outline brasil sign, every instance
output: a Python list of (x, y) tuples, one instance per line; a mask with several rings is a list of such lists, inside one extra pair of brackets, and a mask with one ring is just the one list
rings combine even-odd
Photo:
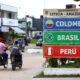
[(80, 30), (80, 18), (44, 18), (44, 23), (43, 21), (44, 25), (44, 30)]
[(45, 58), (49, 57), (60, 58), (80, 58), (80, 45), (45, 45), (43, 48), (44, 53), (43, 51), (43, 57), (47, 57)]
[(62, 32), (56, 31), (52, 32), (54, 31), (44, 31), (44, 44), (80, 44), (80, 32), (78, 31), (71, 31), (73, 32), (66, 31), (68, 32), (64, 31)]

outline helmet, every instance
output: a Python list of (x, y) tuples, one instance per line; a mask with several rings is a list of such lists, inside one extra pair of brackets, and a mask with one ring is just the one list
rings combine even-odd
[(0, 41), (3, 41), (4, 39), (0, 37)]

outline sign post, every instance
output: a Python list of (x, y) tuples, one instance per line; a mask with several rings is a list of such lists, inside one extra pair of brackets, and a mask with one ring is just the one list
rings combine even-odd
[[(47, 58), (76, 58), (80, 58), (80, 18), (77, 14), (77, 18), (76, 15), (66, 15), (71, 12), (72, 14), (72, 12), (76, 12), (77, 11), (72, 11), (71, 10), (71, 8), (69, 12), (67, 8), (66, 12), (65, 9), (64, 10), (60, 9), (45, 9), (44, 12), (44, 18), (43, 23), (44, 27), (43, 25), (44, 33), (43, 31), (44, 35), (44, 42), (43, 53), (43, 57), (47, 59)], [(56, 75), (60, 74), (58, 75), (68, 74), (69, 76), (70, 72), (72, 76), (72, 74), (76, 74), (76, 73), (78, 70), (78, 68), (76, 72), (73, 68), (68, 69), (67, 67), (66, 69), (66, 73), (64, 68), (45, 68), (44, 72), (45, 76), (46, 74), (49, 75), (49, 74), (53, 75), (58, 74)], [(65, 65), (63, 64), (61, 64), (60, 63), (61, 67)], [(63, 59), (62, 60), (62, 61), (59, 61), (62, 63), (63, 60)], [(53, 62), (51, 63), (55, 65), (57, 65), (53, 63)], [(66, 65), (66, 60), (65, 63)], [(65, 13), (63, 12), (65, 11)], [(59, 15), (60, 13), (60, 17)], [(80, 9), (79, 10), (80, 12)]]

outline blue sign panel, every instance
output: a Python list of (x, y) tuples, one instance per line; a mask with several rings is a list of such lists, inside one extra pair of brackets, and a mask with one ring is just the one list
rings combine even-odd
[(1, 33), (1, 28), (2, 28), (0, 25), (0, 31)]
[(44, 18), (44, 30), (80, 30), (80, 18)]

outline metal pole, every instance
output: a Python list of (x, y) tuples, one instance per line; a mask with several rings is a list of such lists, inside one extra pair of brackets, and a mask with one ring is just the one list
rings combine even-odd
[(25, 30), (26, 34), (26, 38), (25, 36), (26, 40), (25, 45), (28, 45), (27, 38), (27, 32), (28, 34), (27, 30), (28, 32), (27, 27), (27, 16), (25, 14), (25, 18), (26, 26)]

